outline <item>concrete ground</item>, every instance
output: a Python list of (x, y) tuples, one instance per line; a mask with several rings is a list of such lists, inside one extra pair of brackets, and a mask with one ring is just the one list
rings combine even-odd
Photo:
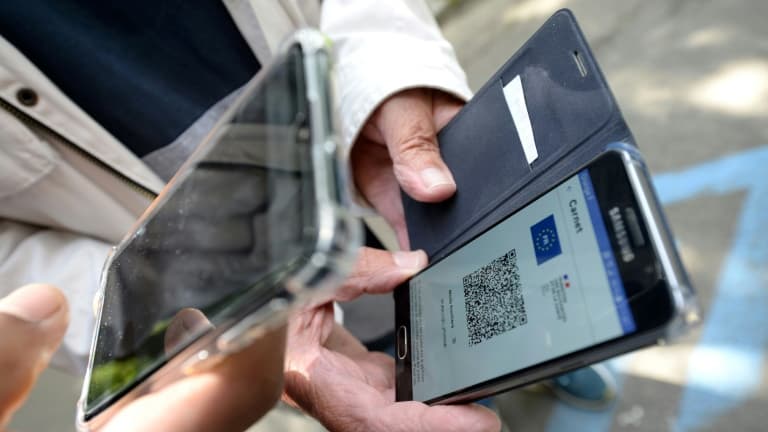
[(767, 429), (768, 378), (764, 372), (768, 342), (768, 235), (759, 227), (768, 221), (768, 81), (768, 3), (755, 1), (710, 1), (488, 0), (466, 1), (442, 14), (443, 31), (453, 44), (475, 90), (558, 8), (572, 8), (656, 177), (656, 182), (687, 266), (699, 294), (705, 318), (704, 324), (672, 345), (644, 350), (610, 362), (621, 388), (618, 402), (608, 412), (593, 414), (569, 408), (555, 401), (550, 394), (521, 390), (495, 398), (509, 430), (627, 431), (702, 430), (758, 431)]
[[(542, 391), (520, 390), (496, 397), (496, 404), (509, 430), (518, 431), (723, 431), (765, 431), (768, 418), (768, 379), (765, 352), (768, 342), (768, 234), (760, 228), (768, 222), (768, 100), (768, 3), (756, 0), (729, 1), (593, 0), (466, 0), (439, 13), (446, 37), (452, 42), (475, 90), (557, 9), (568, 6), (575, 13), (650, 166), (689, 271), (700, 297), (705, 319), (702, 325), (672, 345), (644, 350), (607, 363), (614, 370), (620, 390), (618, 401), (606, 412), (591, 413), (569, 408)], [(78, 382), (55, 372), (48, 371), (12, 424), (12, 430), (42, 432), (71, 430)], [(254, 431), (287, 430), (308, 432), (322, 429), (317, 424), (283, 407), (272, 412)]]

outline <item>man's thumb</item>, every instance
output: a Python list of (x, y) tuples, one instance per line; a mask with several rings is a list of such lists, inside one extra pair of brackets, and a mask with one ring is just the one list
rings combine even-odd
[(408, 195), (417, 200), (427, 202), (438, 202), (448, 198), (456, 192), (456, 184), (450, 171), (441, 158), (436, 135), (437, 131), (434, 118), (432, 94), (424, 89), (412, 89), (396, 94), (380, 107), (377, 116), (377, 126), (384, 139), (393, 163), (394, 172), (398, 182)]
[(0, 299), (0, 431), (10, 419), (11, 415), (23, 401), (36, 380), (38, 375), (47, 365), (51, 356), (58, 347), (64, 335), (68, 322), (68, 309), (65, 297), (58, 289), (49, 285), (28, 285), (14, 291), (4, 298)]

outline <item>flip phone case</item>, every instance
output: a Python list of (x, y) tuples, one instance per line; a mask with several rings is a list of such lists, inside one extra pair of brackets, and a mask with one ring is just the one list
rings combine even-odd
[[(545, 191), (604, 150), (608, 143), (622, 142), (634, 145), (634, 141), (610, 90), (571, 11), (565, 9), (557, 12), (503, 65), (438, 135), (442, 156), (452, 172), (457, 184), (457, 193), (450, 200), (437, 204), (424, 204), (402, 194), (411, 247), (424, 249), (432, 261), (441, 258)], [(519, 75), (539, 158), (529, 164), (525, 156), (520, 136), (506, 101), (503, 89)]]
[[(590, 346), (579, 354), (533, 365), (523, 370), (494, 378), (436, 398), (426, 403), (454, 403), (471, 401), (675, 337), (698, 321), (698, 310), (692, 288), (674, 247), (674, 243), (645, 166), (635, 146), (633, 137), (573, 15), (569, 10), (559, 10), (491, 77), (472, 99), (438, 135), (442, 155), (457, 182), (457, 193), (450, 200), (437, 204), (420, 203), (403, 194), (403, 203), (412, 248), (423, 248), (433, 262), (444, 258), (463, 245), (555, 186), (607, 150), (621, 154), (639, 204), (648, 222), (648, 232), (658, 256), (675, 311), (667, 324), (601, 345)], [(397, 400), (413, 399), (413, 356), (406, 358), (413, 329), (410, 299), (401, 289), (399, 300), (409, 306), (399, 308), (395, 318), (398, 324)], [(629, 299), (618, 298), (622, 302), (637, 302), (643, 299), (643, 293)], [(422, 374), (428, 368), (421, 362)]]
[[(425, 249), (431, 262), (439, 260), (551, 188), (608, 149), (618, 147), (631, 152), (636, 151), (636, 144), (607, 83), (571, 11), (564, 9), (555, 13), (490, 79), (438, 135), (442, 156), (454, 175), (458, 192), (450, 199), (437, 205), (417, 202), (403, 193), (402, 198), (412, 249)], [(678, 312), (677, 319), (667, 327), (664, 338), (676, 336), (701, 320), (694, 293), (681, 262), (674, 253), (676, 273), (683, 278), (671, 288)], [(517, 115), (505, 96), (505, 87), (522, 84), (523, 113), (530, 120), (530, 128), (519, 127)], [(650, 183), (649, 198), (668, 239), (673, 239)], [(530, 142), (531, 129), (538, 155), (533, 161), (524, 148), (524, 141)]]

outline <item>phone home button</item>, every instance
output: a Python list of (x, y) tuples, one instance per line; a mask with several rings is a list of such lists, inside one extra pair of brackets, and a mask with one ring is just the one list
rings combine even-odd
[(397, 353), (398, 359), (403, 360), (407, 355), (408, 347), (407, 334), (407, 330), (405, 326), (401, 325), (398, 329), (396, 337), (396, 341)]

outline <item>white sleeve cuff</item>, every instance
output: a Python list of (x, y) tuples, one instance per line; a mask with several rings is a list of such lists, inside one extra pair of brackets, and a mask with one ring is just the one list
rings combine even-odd
[(392, 33), (385, 37), (372, 38), (364, 44), (342, 46), (338, 48), (338, 62), (336, 66), (342, 124), (342, 138), (345, 146), (351, 147), (367, 120), (378, 106), (389, 97), (405, 89), (422, 87), (442, 90), (464, 100), (470, 99), (471, 95), (464, 73), (458, 64), (448, 43), (414, 39), (406, 35)]
[[(443, 37), (433, 18), (423, 2), (412, 0), (364, 1), (327, 0), (324, 4), (322, 28), (334, 42), (335, 64), (341, 124), (341, 136), (346, 156), (369, 118), (378, 106), (389, 97), (401, 91), (412, 88), (430, 88), (444, 91), (466, 101), (471, 97), (465, 74), (459, 65), (452, 47)], [(352, 185), (357, 197), (358, 210), (369, 206)]]

